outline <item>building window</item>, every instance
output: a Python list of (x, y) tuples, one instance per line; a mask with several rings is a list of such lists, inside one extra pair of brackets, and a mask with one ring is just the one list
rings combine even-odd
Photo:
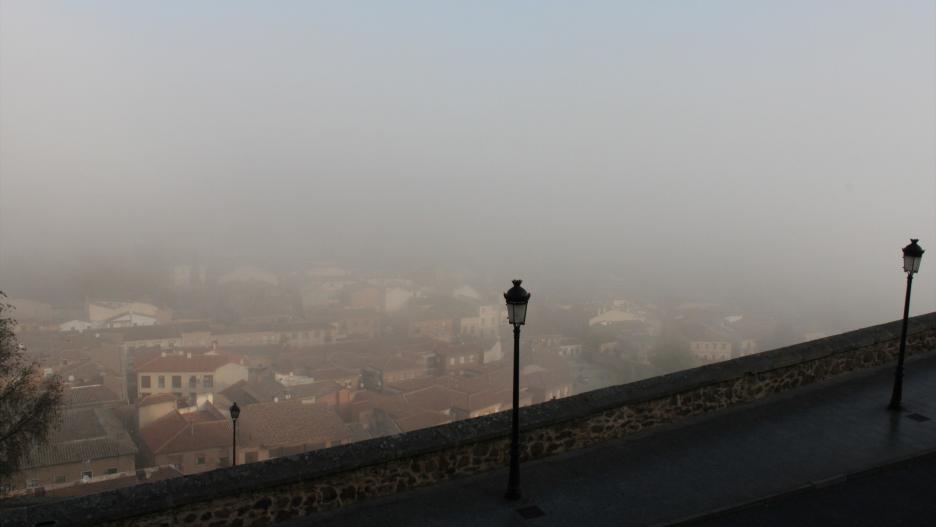
[(27, 479), (26, 483), (26, 487), (27, 489), (39, 487), (39, 481), (36, 479)]
[(93, 472), (91, 471), (82, 471), (81, 474), (81, 478), (82, 480), (87, 479), (91, 479), (93, 476)]
[(161, 388), (165, 388), (165, 377), (163, 376), (158, 376), (158, 387)]
[(197, 377), (193, 375), (189, 377), (189, 381), (188, 383), (190, 388), (192, 388), (196, 387), (197, 383)]
[(221, 456), (223, 457), (219, 457), (218, 464), (221, 467), (226, 467), (230, 465), (230, 461), (229, 457), (225, 456)]
[(112, 468), (107, 468), (105, 474), (116, 474), (118, 473), (118, 469), (115, 467), (110, 467)]
[(151, 386), (151, 380), (150, 376), (146, 375), (145, 376), (141, 376), (141, 387), (144, 388), (150, 388)]
[(205, 375), (203, 379), (203, 386), (206, 388), (212, 388), (213, 386), (213, 376), (211, 375)]
[(250, 463), (259, 461), (258, 460), (258, 453), (256, 452), (249, 452), (245, 453), (245, 463)]
[(65, 483), (67, 478), (63, 475), (56, 475), (53, 481), (57, 484)]
[(182, 383), (181, 376), (179, 375), (173, 375), (171, 381), (172, 379), (172, 388), (181, 388)]
[(198, 465), (204, 465), (206, 461), (205, 456), (206, 455), (201, 454), (197, 455), (196, 456), (195, 464)]

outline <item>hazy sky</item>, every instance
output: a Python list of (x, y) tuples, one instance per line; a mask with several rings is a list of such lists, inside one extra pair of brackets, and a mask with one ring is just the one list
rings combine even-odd
[(899, 317), (903, 282), (898, 251), (914, 235), (929, 252), (916, 283), (915, 312), (936, 310), (936, 2), (932, 1), (480, 2), (50, 2), (3, 0), (0, 6), (0, 265), (10, 267), (32, 259), (69, 265), (86, 257), (119, 258), (145, 250), (223, 258), (335, 260), (364, 265), (456, 264), (574, 284), (610, 273), (649, 288), (727, 292), (822, 307), (881, 321)]

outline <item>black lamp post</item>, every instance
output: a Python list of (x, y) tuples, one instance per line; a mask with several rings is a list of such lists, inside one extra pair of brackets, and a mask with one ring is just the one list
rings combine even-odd
[(521, 287), (522, 280), (513, 280), (513, 287), (504, 294), (508, 313), (508, 322), (513, 325), (514, 339), (513, 385), (513, 400), (511, 442), (510, 449), (510, 470), (508, 488), (505, 495), (507, 499), (516, 500), (521, 497), (519, 482), (519, 350), (520, 328), (525, 322), (528, 301), (531, 294)]
[(232, 448), (232, 466), (236, 466), (237, 459), (236, 444), (236, 425), (240, 412), (240, 410), (235, 401), (229, 409), (230, 415), (232, 419), (233, 423)]
[(911, 292), (913, 276), (919, 269), (924, 250), (918, 244), (918, 239), (911, 239), (911, 243), (903, 248), (904, 270), (907, 274), (907, 281), (903, 316), (901, 338), (899, 348), (898, 361), (892, 395), (888, 408), (892, 410), (899, 410), (901, 406), (904, 364)]

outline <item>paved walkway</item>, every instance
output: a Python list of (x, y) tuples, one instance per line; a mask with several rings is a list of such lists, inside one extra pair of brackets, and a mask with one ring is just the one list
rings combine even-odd
[[(908, 362), (904, 396), (905, 410), (898, 413), (885, 410), (892, 383), (892, 367), (862, 373), (837, 382), (816, 385), (752, 406), (737, 408), (636, 438), (622, 440), (524, 464), (521, 469), (521, 482), (525, 497), (521, 502), (507, 502), (502, 497), (508, 474), (502, 470), (413, 491), (294, 521), (291, 525), (341, 526), (366, 525), (370, 527), (407, 525), (432, 526), (473, 525), (496, 526), (663, 525), (799, 488), (806, 484), (850, 474), (936, 449), (936, 356)], [(913, 419), (914, 414), (932, 418), (928, 420)], [(704, 524), (718, 525), (714, 518)]]

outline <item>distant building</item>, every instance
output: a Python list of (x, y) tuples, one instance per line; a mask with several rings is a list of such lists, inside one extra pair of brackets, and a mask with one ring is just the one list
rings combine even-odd
[(63, 323), (59, 325), (59, 331), (68, 332), (74, 331), (80, 333), (89, 329), (93, 328), (94, 326), (91, 322), (80, 320), (70, 320), (70, 321)]
[(645, 322), (645, 317), (639, 314), (617, 309), (605, 310), (594, 316), (589, 319), (589, 326), (602, 325), (613, 325), (618, 323)]
[(154, 421), (171, 413), (178, 408), (178, 404), (177, 400), (173, 395), (164, 393), (164, 394), (151, 395), (141, 400), (137, 403), (138, 419), (138, 429), (144, 428)]
[(707, 362), (716, 362), (728, 360), (734, 357), (735, 349), (735, 336), (729, 331), (720, 327), (702, 323), (691, 323), (684, 323), (685, 334), (689, 341), (689, 350), (694, 356)]
[(151, 395), (169, 393), (178, 398), (185, 397), (192, 401), (198, 394), (218, 392), (240, 381), (248, 380), (248, 370), (241, 359), (236, 359), (224, 353), (210, 352), (202, 354), (182, 353), (163, 353), (159, 356), (137, 367), (137, 393), (140, 400)]
[(161, 416), (152, 415), (155, 419), (140, 428), (139, 434), (143, 442), (144, 452), (143, 456), (147, 464), (153, 466), (170, 465), (183, 474), (193, 474), (231, 465), (233, 431), (231, 421), (208, 401), (197, 407), (178, 409), (165, 407), (166, 400), (151, 406), (167, 411)]
[[(556, 347), (558, 355), (568, 358), (576, 357), (582, 354), (583, 350), (583, 344), (577, 340), (571, 339), (562, 339)], [(600, 346), (598, 350), (604, 352), (605, 350)]]
[(111, 387), (99, 384), (94, 385), (76, 386), (68, 386), (64, 389), (63, 396), (63, 402), (66, 407), (71, 408), (109, 407), (126, 406), (127, 400), (122, 400), (121, 395)]
[(380, 334), (382, 316), (380, 312), (370, 309), (348, 309), (335, 312), (335, 317), (337, 328), (337, 333), (336, 338), (343, 340), (367, 340), (377, 338)]
[(497, 336), (503, 321), (506, 317), (506, 311), (504, 306), (496, 306), (487, 305), (479, 307), (478, 316), (462, 317), (459, 321), (459, 335), (467, 337), (478, 337), (489, 338)]
[(133, 474), (136, 468), (135, 459), (138, 450), (119, 418), (109, 408), (84, 408), (65, 411), (62, 425), (53, 435), (49, 443), (33, 450), (17, 472), (11, 475), (7, 484), (11, 491), (85, 481), (92, 482), (103, 476), (119, 474)]
[(238, 282), (243, 283), (255, 282), (262, 283), (273, 286), (279, 286), (279, 279), (275, 274), (252, 266), (240, 266), (232, 271), (220, 276), (218, 280), (220, 284), (234, 283)]
[(250, 346), (272, 345), (276, 344), (294, 347), (305, 347), (320, 346), (333, 342), (336, 338), (338, 330), (333, 324), (326, 322), (305, 321), (271, 326), (246, 326), (238, 325), (221, 329), (217, 328), (211, 331), (211, 339), (213, 343), (226, 348)]
[(95, 301), (87, 304), (88, 316), (89, 321), (99, 327), (103, 327), (102, 324), (121, 315), (134, 314), (154, 318), (160, 322), (165, 322), (172, 318), (170, 314), (161, 310), (154, 305), (142, 302)]
[(253, 404), (286, 400), (287, 396), (287, 388), (272, 378), (264, 377), (264, 378), (238, 382), (217, 393), (215, 401), (228, 407), (235, 402), (242, 407)]
[(458, 345), (441, 345), (437, 347), (435, 352), (438, 357), (439, 363), (443, 370), (456, 370), (462, 368), (471, 368), (476, 367), (484, 362), (484, 357), (487, 347), (472, 341), (471, 343)]
[(145, 326), (153, 326), (159, 323), (158, 319), (155, 317), (131, 312), (116, 315), (101, 322), (97, 327), (110, 329), (119, 328), (127, 328)]
[(452, 296), (455, 298), (474, 300), (476, 301), (481, 299), (481, 295), (473, 287), (466, 285), (457, 288), (452, 292)]
[(439, 316), (435, 316), (428, 313), (415, 320), (410, 321), (408, 328), (407, 335), (411, 338), (420, 338), (425, 337), (446, 342), (450, 342), (454, 341), (456, 333), (454, 320), (450, 318)]
[(366, 309), (378, 311), (383, 310), (384, 304), (384, 294), (381, 288), (369, 285), (352, 287), (347, 291), (346, 307), (353, 309)]
[(386, 312), (395, 312), (404, 308), (410, 300), (416, 296), (416, 293), (411, 289), (400, 287), (387, 287), (384, 292), (384, 305), (383, 307)]
[(177, 265), (173, 268), (172, 279), (174, 288), (183, 291), (193, 291), (198, 289), (206, 283), (207, 279), (207, 270), (205, 266), (199, 265)]
[(247, 463), (334, 446), (351, 442), (353, 434), (336, 412), (324, 405), (317, 404), (308, 400), (291, 400), (274, 403), (255, 404), (242, 408), (238, 423), (238, 463)]

